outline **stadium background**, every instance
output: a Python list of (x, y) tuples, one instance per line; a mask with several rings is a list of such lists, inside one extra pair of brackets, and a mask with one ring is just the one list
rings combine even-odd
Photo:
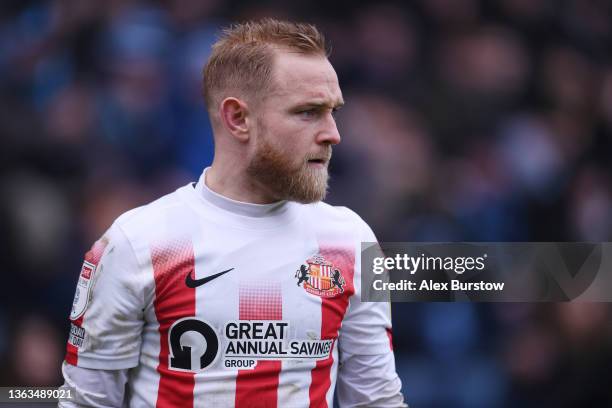
[[(83, 254), (119, 213), (149, 201), (195, 179), (212, 158), (211, 135), (200, 92), (201, 70), (218, 28), (232, 21), (271, 15), (317, 23), (333, 46), (332, 62), (337, 69), (347, 104), (337, 118), (344, 141), (335, 151), (330, 202), (349, 206), (363, 215), (382, 241), (609, 241), (612, 234), (612, 3), (602, 0), (424, 0), (408, 2), (374, 2), (169, 0), (144, 2), (124, 0), (91, 1), (65, 0), (55, 2), (4, 0), (0, 10), (0, 226), (0, 300), (0, 385), (53, 385), (61, 383), (59, 367), (67, 335), (67, 319)], [(608, 304), (459, 304), (394, 304), (394, 335), (398, 371), (411, 407), (612, 407), (612, 342), (610, 310)]]

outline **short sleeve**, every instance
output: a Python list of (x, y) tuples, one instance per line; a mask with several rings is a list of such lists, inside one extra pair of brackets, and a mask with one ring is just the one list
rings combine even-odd
[[(337, 386), (337, 396), (340, 406), (353, 407), (406, 407), (401, 391), (401, 382), (395, 370), (394, 355), (391, 340), (391, 311), (389, 302), (361, 302), (361, 263), (360, 250), (355, 261), (355, 275), (354, 279), (355, 293), (350, 300), (349, 307), (341, 328), (339, 338), (339, 353), (340, 363)], [(355, 215), (357, 219), (361, 248), (361, 242), (377, 242), (375, 235), (366, 223), (362, 219)]]
[(340, 367), (337, 386), (337, 398), (340, 407), (366, 407), (389, 408), (407, 407), (401, 391), (402, 384), (395, 370), (394, 357), (392, 352), (380, 355), (353, 355), (346, 359)]
[(92, 247), (86, 254), (77, 285), (70, 318), (71, 322), (66, 358), (66, 363), (85, 368), (111, 370), (131, 368), (138, 364), (143, 323), (144, 299), (143, 286), (138, 263), (129, 241), (119, 226), (115, 224)]
[[(349, 354), (371, 355), (388, 353), (392, 350), (391, 341), (391, 311), (389, 302), (361, 302), (361, 260), (360, 251), (357, 251), (354, 280), (355, 294), (351, 297), (348, 310), (343, 322), (339, 337), (339, 344), (342, 362), (342, 353)], [(361, 242), (378, 242), (370, 227), (362, 219), (355, 215), (358, 219), (357, 225)]]

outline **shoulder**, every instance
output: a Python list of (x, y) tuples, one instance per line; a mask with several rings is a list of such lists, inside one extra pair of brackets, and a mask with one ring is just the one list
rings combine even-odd
[(334, 206), (324, 202), (319, 202), (314, 204), (309, 205), (312, 217), (319, 220), (324, 220), (328, 223), (332, 223), (345, 226), (354, 230), (357, 230), (363, 241), (375, 241), (376, 239), (369, 225), (355, 212), (349, 208), (344, 206)]
[(330, 219), (348, 222), (353, 222), (357, 223), (364, 222), (359, 215), (347, 207), (343, 206), (334, 206), (324, 202), (319, 202), (315, 203), (306, 205), (314, 215), (319, 216), (323, 216)]
[(188, 206), (182, 196), (185, 190), (189, 185), (180, 188), (153, 201), (144, 205), (132, 209), (125, 212), (115, 219), (113, 225), (127, 231), (132, 231), (143, 227), (149, 230), (157, 223), (164, 221), (169, 217), (175, 216), (185, 211)]
[(113, 223), (109, 230), (114, 235), (123, 235), (132, 246), (136, 246), (140, 243), (147, 245), (151, 238), (173, 232), (180, 233), (181, 225), (187, 225), (191, 216), (191, 208), (183, 197), (186, 189), (191, 187), (189, 185), (180, 188), (173, 192), (163, 196), (147, 204), (130, 210), (120, 215)]

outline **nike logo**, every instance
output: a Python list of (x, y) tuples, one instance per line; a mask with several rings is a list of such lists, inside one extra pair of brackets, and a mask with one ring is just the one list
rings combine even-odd
[(195, 288), (202, 285), (223, 275), (233, 270), (235, 268), (232, 268), (200, 279), (193, 279), (191, 276), (191, 272), (187, 274), (185, 282), (187, 287), (191, 288)]

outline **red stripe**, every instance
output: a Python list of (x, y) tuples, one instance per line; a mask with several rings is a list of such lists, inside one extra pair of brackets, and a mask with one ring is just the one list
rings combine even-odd
[[(266, 408), (277, 408), (279, 377), (281, 369), (281, 361), (259, 361), (253, 370), (239, 370), (236, 380), (235, 406), (241, 408), (249, 407)], [(282, 320), (282, 298), (280, 285), (262, 283), (240, 287), (239, 304), (239, 320)]]
[[(108, 239), (105, 237), (100, 238), (102, 239), (97, 240), (85, 255), (84, 260), (96, 266), (98, 265), (108, 244)], [(76, 366), (78, 365), (78, 348), (69, 342), (67, 344), (65, 361), (70, 364)], [(71, 320), (71, 324), (81, 328), (84, 320), (84, 312), (77, 320)], [(89, 278), (93, 279), (92, 273), (90, 273)], [(92, 272), (95, 274), (95, 268)], [(81, 272), (83, 272), (82, 268)]]
[(151, 252), (155, 283), (155, 297), (154, 306), (157, 319), (159, 323), (160, 345), (159, 363), (157, 370), (160, 374), (160, 378), (156, 406), (161, 408), (170, 407), (193, 407), (193, 396), (195, 381), (193, 372), (183, 372), (169, 369), (169, 352), (168, 331), (172, 324), (179, 319), (195, 315), (195, 289), (189, 288), (184, 284), (186, 276), (194, 270), (194, 257), (192, 243), (187, 239), (183, 239), (152, 247)]
[(393, 345), (392, 330), (390, 328), (386, 328), (386, 331), (389, 341), (390, 350), (392, 351), (394, 350)]
[[(348, 306), (350, 296), (354, 294), (354, 286), (353, 282), (354, 270), (354, 250), (351, 248), (346, 248), (323, 245), (320, 245), (319, 253), (329, 262), (331, 262), (335, 267), (339, 268), (345, 280), (344, 292), (333, 298), (322, 298), (321, 332), (321, 339), (328, 339), (337, 338), (340, 327)], [(331, 352), (329, 358), (317, 362), (316, 366), (311, 372), (311, 384), (309, 390), (310, 407), (323, 408), (327, 408), (326, 394), (331, 386), (331, 378), (330, 374), (333, 363), (333, 357)]]
[(69, 343), (67, 343), (67, 348), (66, 352), (65, 361), (70, 364), (76, 366), (78, 365), (78, 348)]

